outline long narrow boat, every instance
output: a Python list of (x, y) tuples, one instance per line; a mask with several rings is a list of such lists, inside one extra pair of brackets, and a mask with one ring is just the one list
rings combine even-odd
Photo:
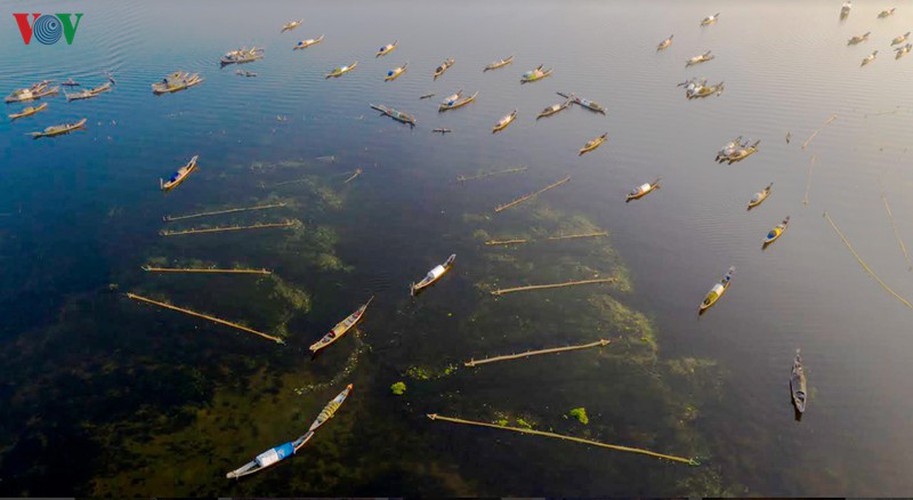
[(909, 31), (905, 33), (894, 38), (891, 43), (891, 46), (902, 44), (908, 39), (911, 33)]
[(327, 347), (338, 340), (348, 332), (353, 327), (358, 323), (363, 316), (366, 309), (373, 299), (373, 295), (369, 301), (336, 325), (326, 334), (319, 340), (310, 346), (309, 349), (313, 354), (322, 349)]
[(579, 97), (572, 93), (568, 94), (557, 92), (557, 94), (568, 99), (572, 102), (592, 111), (600, 113), (605, 115), (607, 111), (605, 107), (598, 103), (589, 99)]
[(514, 110), (508, 115), (502, 118), (495, 124), (493, 128), (492, 133), (496, 133), (503, 130), (513, 122), (516, 118), (517, 114), (517, 110)]
[(895, 61), (901, 58), (908, 53), (913, 49), (913, 44), (908, 43), (901, 47), (894, 49), (896, 53), (895, 54)]
[(290, 22), (282, 26), (281, 33), (282, 33), (295, 29), (303, 23), (303, 19), (298, 19), (300, 20)]
[(52, 137), (70, 133), (70, 132), (84, 128), (88, 119), (84, 118), (75, 123), (51, 126), (40, 132), (32, 132), (31, 135), (36, 139), (44, 137)]
[(388, 71), (386, 77), (385, 75), (384, 81), (392, 81), (396, 79), (400, 76), (406, 71), (408, 66), (408, 62), (401, 66)]
[(27, 88), (14, 90), (10, 95), (5, 98), (5, 103), (25, 102), (42, 98), (47, 96), (59, 94), (59, 86), (49, 87), (50, 81), (44, 81)]
[(540, 64), (538, 67), (533, 70), (525, 72), (521, 77), (521, 84), (528, 83), (540, 80), (551, 75), (553, 71), (551, 68), (543, 70), (543, 65)]
[(71, 87), (76, 86), (80, 86), (80, 83), (76, 82), (72, 78), (68, 78), (67, 80), (60, 83), (60, 85), (65, 86)]
[(848, 16), (850, 13), (852, 7), (851, 0), (845, 0), (841, 7), (840, 16), (840, 20), (845, 20)]
[(179, 71), (168, 75), (160, 82), (156, 82), (151, 85), (153, 94), (158, 95), (176, 92), (184, 90), (202, 83), (204, 80), (198, 73), (181, 72)]
[(222, 66), (233, 64), (242, 64), (255, 61), (264, 57), (264, 49), (262, 48), (254, 47), (250, 49), (243, 48), (234, 50), (228, 52), (219, 59)]
[(433, 77), (434, 80), (441, 76), (454, 64), (455, 60), (452, 58), (448, 58), (440, 65), (434, 70)]
[(379, 57), (384, 56), (388, 54), (397, 48), (398, 44), (398, 40), (395, 40), (393, 43), (384, 45), (385, 46), (380, 47), (376, 54), (375, 58)]
[(805, 412), (807, 400), (807, 384), (801, 357), (800, 350), (797, 348), (790, 379), (790, 389), (793, 403), (797, 412), (801, 414)]
[(295, 50), (305, 49), (313, 45), (315, 45), (323, 41), (325, 36), (326, 35), (322, 35), (315, 39), (311, 39), (303, 40), (299, 41), (292, 49)]
[(879, 13), (877, 17), (878, 19), (885, 18), (891, 16), (895, 13), (896, 9), (896, 7), (895, 7), (888, 10), (884, 10)]
[(672, 43), (674, 35), (670, 35), (669, 37), (665, 39), (657, 45), (656, 52), (658, 52), (664, 50), (669, 47)]
[(48, 107), (48, 103), (43, 103), (37, 107), (31, 106), (24, 108), (21, 112), (17, 113), (9, 114), (8, 117), (12, 120), (14, 120), (34, 115)]
[(325, 79), (333, 78), (337, 78), (350, 71), (351, 71), (357, 67), (358, 61), (356, 61), (349, 65), (335, 68), (330, 72), (325, 75)]
[(879, 50), (875, 50), (869, 55), (864, 58), (861, 63), (860, 67), (864, 66), (874, 61), (877, 56)]
[(714, 285), (705, 297), (704, 301), (699, 305), (699, 314), (703, 314), (706, 310), (714, 305), (728, 289), (731, 283), (731, 280), (735, 272), (735, 267), (730, 267), (728, 271), (716, 285)]
[(716, 23), (718, 20), (720, 14), (719, 12), (713, 15), (703, 18), (700, 24), (702, 27), (711, 25)]
[(395, 120), (409, 125), (414, 127), (416, 123), (415, 116), (381, 105), (370, 104), (370, 107)]
[(754, 195), (748, 203), (747, 210), (750, 210), (758, 206), (766, 200), (769, 196), (771, 192), (773, 183), (772, 182), (761, 191), (754, 194)]
[(96, 97), (105, 92), (112, 90), (113, 86), (110, 82), (105, 82), (105, 83), (97, 87), (89, 89), (85, 89), (79, 92), (73, 93), (64, 93), (67, 100), (68, 101), (88, 99)]
[(414, 296), (421, 291), (437, 281), (453, 267), (456, 256), (455, 254), (451, 254), (445, 262), (435, 267), (427, 273), (427, 274), (419, 283), (410, 283), (410, 294)]
[(537, 120), (543, 117), (551, 116), (567, 108), (572, 102), (570, 98), (562, 103), (549, 106), (539, 113)]
[(626, 203), (630, 201), (639, 199), (655, 190), (660, 188), (660, 182), (662, 178), (658, 176), (653, 182), (644, 184), (636, 187), (627, 195), (626, 199)]
[(709, 50), (704, 53), (690, 58), (686, 62), (686, 67), (688, 67), (705, 62), (710, 61), (716, 57), (710, 53), (712, 52)]
[(479, 93), (478, 91), (467, 97), (462, 97), (462, 90), (456, 94), (442, 101), (439, 107), (439, 112), (455, 109), (467, 105), (475, 100)]
[(605, 133), (600, 136), (590, 140), (578, 152), (578, 156), (585, 154), (594, 150), (603, 144), (607, 139), (609, 133)]
[(489, 64), (483, 69), (483, 73), (491, 70), (499, 69), (512, 63), (514, 57), (512, 54), (511, 56)]
[(765, 248), (771, 244), (779, 238), (784, 233), (788, 226), (790, 219), (788, 215), (781, 223), (769, 231), (765, 238), (763, 242), (763, 247)]
[(750, 156), (758, 151), (758, 146), (761, 140), (757, 140), (757, 141), (749, 146), (743, 147), (735, 151), (727, 157), (720, 159), (720, 163), (726, 161), (730, 165), (735, 162), (741, 161)]
[(862, 35), (854, 36), (849, 39), (847, 45), (856, 45), (863, 42), (868, 40), (871, 32), (867, 32)]
[(163, 191), (169, 191), (182, 183), (197, 167), (198, 154), (191, 158), (189, 162), (180, 168), (171, 176), (167, 182), (161, 179), (160, 180), (160, 189)]
[(325, 406), (318, 415), (309, 428), (309, 432), (314, 432), (332, 418), (348, 397), (353, 389), (353, 384), (349, 383), (343, 391), (342, 391)]

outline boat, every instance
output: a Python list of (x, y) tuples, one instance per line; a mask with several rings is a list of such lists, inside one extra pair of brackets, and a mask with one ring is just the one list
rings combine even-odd
[(354, 312), (337, 324), (326, 334), (319, 340), (310, 346), (309, 349), (313, 354), (337, 341), (359, 322), (368, 306), (373, 299), (373, 295), (369, 301), (360, 307)]
[(328, 421), (333, 418), (340, 407), (348, 397), (353, 389), (353, 384), (350, 384), (334, 398), (323, 408), (311, 425), (308, 432), (314, 432)]
[(455, 254), (451, 254), (444, 263), (437, 266), (430, 270), (424, 278), (419, 283), (410, 283), (410, 293), (413, 297), (419, 292), (437, 281), (453, 267), (456, 256)]
[(228, 52), (219, 59), (222, 66), (233, 64), (242, 64), (255, 61), (264, 57), (264, 49), (261, 48), (254, 47), (250, 49), (242, 48)]
[(14, 90), (10, 95), (5, 98), (5, 103), (24, 102), (39, 99), (46, 96), (55, 95), (59, 92), (59, 86), (50, 87), (50, 81), (45, 81), (35, 84), (28, 88), (18, 89)]
[(9, 114), (8, 116), (11, 120), (15, 120), (21, 118), (31, 116), (38, 113), (38, 112), (42, 111), (48, 107), (48, 103), (43, 103), (36, 107), (31, 106), (24, 108), (21, 112), (17, 113)]
[(748, 203), (747, 210), (750, 210), (758, 206), (766, 200), (769, 196), (771, 192), (773, 183), (771, 183), (761, 191), (754, 194), (750, 201)]
[(525, 72), (521, 77), (521, 84), (528, 83), (540, 80), (551, 75), (553, 71), (551, 68), (543, 70), (543, 65), (540, 64), (538, 67), (533, 70)]
[(886, 18), (893, 15), (895, 13), (896, 9), (897, 8), (890, 8), (892, 9), (882, 11), (878, 14), (877, 18)]
[(35, 139), (43, 137), (52, 137), (60, 135), (67, 134), (72, 131), (84, 128), (88, 119), (84, 118), (76, 123), (50, 126), (39, 132), (32, 132), (31, 134)]
[(846, 0), (842, 5), (840, 13), (840, 18), (841, 20), (845, 20), (848, 16), (850, 13), (852, 6), (851, 0)]
[(425, 94), (419, 97), (420, 100), (428, 99), (435, 96), (437, 94), (433, 93), (428, 93), (430, 94)]
[(434, 80), (443, 75), (455, 62), (453, 58), (448, 58), (440, 65), (434, 70), (433, 77)]
[(592, 111), (605, 115), (607, 111), (605, 107), (598, 103), (589, 99), (576, 96), (574, 93), (568, 94), (557, 92), (557, 94), (568, 99), (573, 103)]
[(97, 87), (89, 89), (85, 89), (79, 92), (70, 94), (64, 92), (67, 101), (80, 100), (93, 98), (105, 92), (112, 90), (112, 85), (109, 81)]
[(721, 279), (719, 283), (715, 284), (707, 294), (704, 300), (699, 307), (699, 314), (701, 314), (714, 305), (728, 289), (735, 271), (735, 267), (730, 267), (726, 274)]
[(384, 56), (396, 49), (398, 45), (398, 39), (391, 44), (388, 44), (383, 46), (378, 50), (376, 54), (376, 58), (382, 56)]
[(673, 38), (674, 35), (670, 35), (669, 37), (660, 42), (657, 46), (656, 51), (658, 52), (664, 50), (670, 46), (672, 42)]
[(723, 161), (736, 151), (740, 146), (742, 142), (742, 136), (738, 136), (738, 137), (727, 143), (719, 150), (716, 156), (715, 161), (719, 162)]
[(801, 414), (805, 412), (807, 400), (807, 384), (801, 357), (800, 350), (797, 348), (789, 384), (793, 403), (797, 412)]
[(73, 78), (69, 78), (65, 81), (60, 83), (62, 84), (59, 85), (66, 86), (80, 86), (80, 83), (77, 82), (72, 79)]
[(331, 72), (325, 75), (325, 79), (332, 78), (337, 78), (350, 71), (356, 68), (358, 61), (355, 61), (350, 65), (339, 67), (334, 68)]
[(432, 132), (444, 134), (452, 132), (452, 130), (448, 128), (436, 128), (432, 130)]
[(609, 134), (605, 133), (600, 136), (590, 140), (579, 151), (577, 156), (581, 156), (586, 153), (590, 152), (594, 150), (600, 146), (607, 140), (608, 135)]
[(705, 27), (703, 26), (708, 26), (714, 24), (718, 21), (718, 16), (721, 14), (719, 13), (714, 14), (714, 15), (706, 17), (701, 21), (700, 26)]
[(775, 241), (784, 233), (788, 226), (790, 219), (788, 215), (781, 223), (769, 231), (765, 238), (763, 242), (764, 249)]
[(479, 92), (477, 91), (473, 94), (467, 97), (462, 97), (462, 89), (458, 93), (453, 95), (442, 101), (439, 107), (439, 112), (455, 109), (466, 105), (474, 101)]
[(236, 75), (247, 77), (256, 77), (257, 73), (245, 70), (238, 69), (235, 72)]
[(637, 200), (657, 189), (659, 189), (660, 185), (661, 177), (657, 177), (653, 182), (644, 184), (636, 187), (627, 195), (626, 199), (626, 203), (632, 200)]
[(735, 162), (741, 161), (750, 156), (758, 151), (758, 146), (761, 140), (759, 140), (749, 146), (747, 143), (742, 144), (730, 154), (728, 156), (720, 157), (719, 163), (727, 162), (730, 165)]
[(512, 55), (508, 57), (491, 63), (486, 66), (482, 71), (485, 72), (492, 70), (498, 69), (508, 65), (512, 63), (514, 56)]
[(151, 85), (153, 94), (158, 95), (181, 91), (197, 85), (205, 81), (199, 74), (186, 72), (177, 71), (168, 75), (160, 82), (156, 82)]
[(293, 455), (305, 445), (313, 437), (314, 432), (310, 431), (297, 439), (272, 448), (260, 454), (252, 461), (237, 469), (226, 474), (227, 479), (235, 479), (261, 471)]
[(395, 120), (409, 125), (414, 128), (416, 122), (414, 116), (382, 105), (378, 105), (370, 104), (370, 107), (382, 113), (382, 115), (388, 116)]
[(913, 44), (908, 43), (902, 47), (895, 48), (895, 60), (899, 59), (908, 53), (913, 49)]
[(878, 51), (879, 50), (875, 50), (869, 55), (864, 58), (861, 63), (860, 67), (864, 66), (872, 62), (876, 59)]
[(570, 105), (572, 101), (568, 99), (562, 103), (549, 106), (539, 113), (537, 120), (543, 117), (551, 116), (565, 109)]
[(848, 40), (847, 45), (856, 45), (865, 41), (867, 41), (871, 32), (867, 32), (862, 35), (852, 37)]
[(710, 49), (704, 53), (690, 58), (686, 62), (686, 67), (688, 67), (705, 62), (710, 61), (716, 57), (712, 55)]
[(513, 122), (516, 118), (517, 114), (517, 109), (508, 115), (502, 118), (497, 122), (493, 128), (492, 133), (496, 133), (504, 129)]
[(191, 158), (189, 162), (180, 168), (171, 176), (167, 182), (161, 179), (160, 180), (160, 189), (163, 191), (169, 191), (182, 183), (197, 167), (198, 154)]
[(393, 81), (406, 71), (408, 63), (403, 65), (387, 72), (387, 74), (384, 79), (386, 81)]
[(896, 37), (892, 40), (891, 44), (892, 46), (901, 44), (905, 42), (909, 37), (911, 33), (912, 32), (907, 32), (902, 35)]
[(311, 46), (319, 43), (324, 40), (325, 35), (322, 35), (315, 39), (300, 40), (293, 48), (293, 50), (305, 49)]
[(303, 19), (298, 20), (290, 22), (286, 24), (282, 27), (281, 32), (282, 33), (295, 29), (303, 23)]
[(725, 88), (722, 81), (714, 85), (708, 85), (706, 78), (699, 79), (695, 78), (690, 79), (677, 85), (685, 87), (685, 95), (687, 99), (702, 98), (712, 95), (721, 95)]

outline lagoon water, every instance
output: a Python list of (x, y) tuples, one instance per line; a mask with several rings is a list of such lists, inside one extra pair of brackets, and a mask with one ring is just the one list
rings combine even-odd
[[(92, 87), (113, 70), (117, 89), (87, 102), (50, 98), (47, 112), (0, 126), (0, 318), (0, 493), (8, 495), (600, 495), (901, 495), (913, 489), (913, 401), (904, 383), (913, 376), (912, 312), (864, 272), (821, 214), (827, 210), (872, 269), (903, 297), (913, 297), (913, 279), (881, 199), (889, 199), (901, 238), (913, 245), (913, 179), (909, 167), (913, 57), (894, 61), (889, 40), (911, 28), (913, 12), (903, 3), (892, 18), (875, 19), (885, 5), (860, 1), (841, 23), (838, 1), (678, 2), (467, 2), (222, 2), (127, 2), (28, 2), (30, 12), (85, 12), (73, 45), (23, 45), (7, 11), (2, 12), (0, 86), (6, 92), (45, 79), (74, 79)], [(430, 422), (426, 413), (531, 425), (537, 428), (701, 459), (698, 468), (536, 437)], [(351, 380), (356, 392), (300, 454), (256, 476), (228, 482), (223, 476), (264, 450), (300, 435), (324, 404)], [(287, 208), (172, 224), (180, 228), (299, 219), (299, 229), (162, 238), (163, 216), (250, 205), (283, 200)], [(287, 336), (284, 346), (129, 301), (128, 290)], [(467, 358), (603, 339), (619, 339), (609, 348), (454, 371)], [(144, 273), (139, 266), (147, 263), (267, 267), (280, 278), (165, 276)], [(376, 298), (359, 329), (312, 361), (306, 347), (373, 294)], [(622, 284), (491, 297), (491, 288), (589, 278), (621, 275)], [(801, 347), (811, 390), (808, 412), (796, 422), (786, 386), (795, 350)], [(241, 67), (259, 74), (245, 79), (217, 66), (220, 54), (242, 45), (266, 47), (266, 58)], [(558, 235), (597, 229), (610, 232), (602, 239), (489, 248), (484, 240)], [(761, 140), (760, 153), (732, 166), (713, 163), (715, 151), (738, 134)], [(178, 69), (202, 73), (206, 83), (175, 95), (152, 96), (149, 84)], [(575, 92), (606, 105), (607, 117), (574, 107), (536, 122), (539, 110), (560, 100), (555, 91)], [(455, 271), (414, 300), (407, 287), (452, 252), (458, 254)], [(695, 75), (727, 83), (723, 95), (689, 102), (676, 84)], [(700, 319), (696, 305), (731, 264), (738, 269), (728, 294)], [(157, 183), (197, 153), (201, 168), (175, 191), (163, 196)], [(88, 129), (55, 139), (33, 140), (24, 133), (86, 117)], [(572, 182), (499, 215), (492, 208), (568, 175)], [(463, 109), (438, 114), (439, 99), (461, 88), (480, 97)], [(369, 102), (416, 114), (414, 130), (377, 115)], [(626, 191), (661, 175), (664, 187), (640, 201), (624, 204)], [(793, 222), (781, 240), (762, 252), (762, 236), (788, 214)], [(527, 171), (459, 184), (457, 176), (521, 166)], [(519, 75), (543, 63), (555, 72), (542, 82), (520, 85)], [(746, 213), (749, 197), (773, 181), (773, 194), (761, 207)], [(605, 131), (610, 141), (582, 158), (575, 151)], [(717, 59), (686, 70), (683, 61), (710, 48)], [(339, 79), (323, 79), (329, 69), (358, 60), (358, 68)], [(520, 118), (497, 136), (489, 128), (515, 108)], [(304, 51), (290, 50), (297, 40), (326, 34), (325, 41)], [(486, 63), (514, 54), (513, 65), (483, 74)], [(383, 82), (386, 71), (407, 62), (410, 69), (395, 82)], [(435, 82), (430, 72), (448, 56), (457, 63)], [(563, 416), (580, 405), (588, 409), (587, 426)], [(409, 388), (403, 397), (390, 396), (389, 385), (403, 379)], [(801, 144), (834, 113), (838, 116), (803, 150)], [(399, 49), (375, 59), (377, 47), (397, 39)], [(845, 40), (868, 30), (870, 41), (848, 48)], [(719, 11), (720, 23), (701, 29), (700, 18)], [(303, 26), (280, 35), (280, 25), (301, 17)], [(654, 46), (673, 32), (673, 46), (658, 54)], [(877, 48), (876, 63), (860, 68), (861, 58)], [(365, 172), (349, 184), (342, 183), (358, 167)]]

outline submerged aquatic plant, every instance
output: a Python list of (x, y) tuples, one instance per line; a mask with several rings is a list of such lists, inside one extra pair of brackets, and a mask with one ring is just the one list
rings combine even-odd
[(569, 411), (568, 414), (570, 416), (577, 419), (581, 424), (587, 425), (589, 422), (588, 415), (587, 415), (585, 407), (577, 407), (579, 408), (574, 408)]
[(398, 396), (402, 396), (406, 392), (407, 388), (406, 384), (402, 381), (398, 381), (390, 386), (391, 394)]

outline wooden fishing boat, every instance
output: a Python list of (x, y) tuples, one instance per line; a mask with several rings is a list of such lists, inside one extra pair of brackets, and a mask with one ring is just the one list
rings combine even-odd
[(358, 61), (356, 61), (349, 65), (335, 68), (330, 72), (325, 75), (325, 79), (332, 78), (337, 78), (341, 76), (346, 73), (351, 71), (357, 67)]
[(156, 82), (151, 85), (153, 94), (158, 95), (171, 93), (181, 91), (197, 85), (205, 81), (199, 74), (195, 73), (183, 72), (179, 71), (168, 75), (160, 82)]
[(261, 48), (254, 47), (250, 49), (242, 48), (228, 52), (219, 59), (222, 66), (233, 64), (242, 64), (255, 61), (264, 57), (264, 49)]
[(658, 176), (653, 182), (644, 184), (636, 187), (627, 195), (626, 199), (626, 203), (630, 201), (639, 199), (657, 189), (660, 187), (660, 182), (662, 178)]
[(864, 58), (861, 63), (860, 67), (864, 66), (872, 62), (876, 59), (878, 51), (879, 50), (875, 50), (869, 55)]
[(716, 285), (709, 291), (704, 300), (699, 307), (699, 314), (701, 314), (714, 305), (728, 289), (735, 271), (735, 267), (730, 267), (728, 271)]
[(508, 65), (512, 63), (514, 56), (512, 55), (508, 57), (491, 63), (486, 66), (482, 71), (485, 72), (492, 70), (498, 69)]
[(290, 22), (282, 26), (281, 33), (282, 33), (295, 29), (303, 23), (303, 19), (298, 20)]
[(171, 176), (167, 182), (161, 179), (160, 180), (160, 189), (163, 191), (169, 191), (182, 183), (197, 167), (198, 154), (191, 158), (189, 162), (180, 168)]
[(896, 8), (890, 8), (892, 9), (882, 11), (878, 14), (877, 18), (882, 19), (882, 18), (886, 18), (894, 14), (896, 10)]
[(328, 421), (333, 418), (340, 407), (349, 396), (354, 387), (353, 384), (348, 384), (344, 390), (342, 391), (325, 406), (318, 415), (309, 428), (309, 432), (314, 432)]
[(709, 61), (715, 58), (711, 53), (710, 49), (704, 53), (690, 58), (686, 62), (686, 68), (691, 66)]
[(603, 144), (607, 140), (608, 134), (604, 132), (604, 134), (587, 142), (584, 147), (579, 150), (578, 156), (582, 156), (584, 154), (594, 150)]
[(801, 414), (805, 412), (807, 400), (807, 384), (801, 357), (800, 350), (797, 348), (793, 367), (791, 371), (790, 381), (789, 385), (793, 403), (797, 412)]
[(701, 27), (708, 26), (714, 24), (718, 21), (718, 17), (720, 13), (713, 14), (715, 15), (705, 17), (701, 22), (700, 25)]
[(841, 20), (845, 20), (848, 16), (850, 13), (852, 7), (851, 0), (847, 0), (842, 4), (841, 8), (840, 15)]
[(316, 45), (324, 40), (325, 35), (322, 35), (315, 39), (300, 40), (293, 48), (293, 50), (305, 49), (313, 45)]
[(769, 196), (771, 192), (773, 183), (771, 183), (761, 191), (754, 194), (750, 201), (748, 203), (747, 210), (751, 211), (750, 210), (758, 206), (766, 200)]
[(738, 137), (724, 145), (718, 152), (716, 156), (715, 161), (720, 162), (724, 161), (738, 149), (739, 149), (742, 141), (742, 136), (738, 136)]
[(453, 58), (448, 58), (440, 65), (434, 70), (433, 77), (434, 80), (443, 75), (455, 62)]
[(658, 52), (664, 50), (670, 46), (672, 42), (673, 38), (674, 35), (670, 35), (669, 37), (658, 44), (656, 50)]
[(433, 93), (428, 93), (430, 94), (425, 94), (419, 97), (420, 100), (428, 99), (435, 96), (437, 94)]
[(408, 63), (388, 71), (384, 79), (386, 81), (393, 81), (404, 73), (407, 70), (408, 64)]
[(442, 101), (439, 107), (439, 112), (455, 109), (466, 105), (474, 101), (478, 95), (478, 91), (467, 97), (462, 97), (462, 90)]
[(517, 109), (508, 115), (502, 118), (497, 122), (493, 128), (492, 133), (496, 133), (504, 129), (512, 123), (516, 119), (517, 113)]
[(309, 349), (313, 354), (322, 349), (327, 347), (338, 340), (343, 336), (362, 319), (365, 311), (373, 299), (373, 295), (369, 301), (360, 307), (354, 312), (337, 324), (326, 334), (319, 340), (310, 346)]
[(378, 105), (370, 104), (370, 107), (395, 120), (409, 125), (414, 127), (416, 122), (414, 116), (382, 105)]
[(452, 132), (452, 130), (448, 128), (436, 128), (432, 130), (432, 132), (437, 133), (441, 133), (442, 135), (448, 133)]
[(40, 132), (32, 132), (31, 134), (35, 139), (43, 137), (52, 137), (70, 133), (75, 130), (83, 129), (88, 119), (84, 118), (75, 123), (51, 126)]
[(848, 41), (847, 45), (854, 45), (867, 41), (871, 32), (867, 32), (862, 35), (856, 36), (851, 37)]
[(730, 165), (735, 162), (738, 162), (750, 156), (758, 151), (758, 146), (761, 140), (757, 140), (753, 145), (742, 147), (731, 154), (727, 157), (720, 158), (720, 163), (726, 161)]
[(553, 71), (551, 68), (543, 70), (543, 65), (540, 64), (538, 67), (533, 70), (525, 72), (521, 77), (521, 84), (526, 83), (534, 82), (542, 79), (547, 77), (551, 75)]
[(256, 77), (257, 73), (245, 70), (241, 70), (239, 69), (235, 71), (236, 76), (237, 75), (247, 77)]
[(908, 53), (913, 49), (913, 44), (908, 43), (902, 47), (896, 48), (895, 51), (895, 61), (901, 58)]
[(106, 82), (98, 87), (83, 90), (79, 92), (70, 94), (65, 92), (65, 96), (68, 101), (89, 99), (97, 96), (105, 92), (112, 90), (113, 86), (110, 82)]
[(27, 88), (14, 90), (10, 95), (5, 98), (5, 103), (24, 102), (40, 99), (40, 98), (58, 94), (60, 86), (50, 87), (50, 81), (44, 81)]
[(579, 97), (572, 93), (570, 94), (565, 94), (557, 91), (557, 94), (570, 100), (575, 104), (577, 104), (584, 108), (594, 112), (600, 113), (605, 115), (607, 111), (605, 107), (598, 103), (589, 99)]
[(715, 85), (706, 85), (705, 81), (690, 90), (686, 89), (686, 98), (690, 99), (699, 98), (703, 98), (715, 94), (719, 96), (724, 92), (724, 82), (721, 82)]
[(77, 82), (72, 79), (73, 78), (69, 78), (65, 81), (60, 83), (62, 84), (59, 85), (66, 86), (71, 86), (69, 87), (76, 86), (80, 86), (80, 83)]
[(260, 454), (252, 461), (237, 469), (226, 474), (227, 479), (235, 479), (261, 471), (297, 453), (313, 436), (314, 432), (310, 431), (293, 441), (288, 442), (270, 449)]
[(48, 107), (48, 103), (43, 103), (36, 107), (31, 106), (24, 108), (21, 112), (17, 113), (9, 114), (8, 116), (11, 120), (15, 120), (21, 118), (31, 116), (38, 113), (38, 112), (42, 111)]
[(383, 46), (376, 52), (376, 58), (379, 57), (384, 56), (388, 54), (397, 48), (398, 44), (398, 39), (392, 43)]
[(559, 104), (555, 104), (550, 106), (546, 108), (537, 116), (537, 120), (543, 117), (551, 116), (567, 108), (571, 104), (572, 100), (567, 100), (564, 102)]
[(765, 238), (763, 242), (764, 249), (775, 241), (784, 233), (788, 226), (790, 219), (788, 215), (781, 223), (769, 231)]
[(907, 32), (902, 35), (896, 37), (892, 40), (891, 44), (892, 46), (901, 44), (905, 42), (909, 37), (911, 33), (912, 32)]
[(444, 263), (437, 266), (430, 270), (424, 278), (419, 283), (410, 283), (410, 293), (413, 297), (419, 292), (437, 281), (453, 267), (456, 256), (455, 254), (451, 254)]

